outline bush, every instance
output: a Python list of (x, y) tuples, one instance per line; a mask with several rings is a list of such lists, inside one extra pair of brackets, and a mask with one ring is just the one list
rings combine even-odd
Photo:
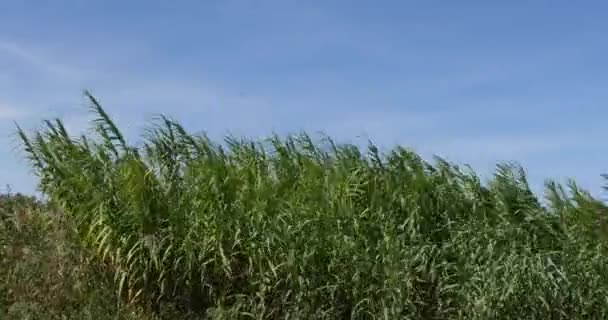
[(0, 223), (0, 319), (145, 319), (141, 317), (136, 317), (136, 313), (120, 307), (114, 293), (112, 277), (104, 276), (104, 272), (95, 261), (95, 257), (80, 246), (70, 225), (60, 212), (52, 210), (42, 203), (31, 197), (0, 194), (0, 207), (4, 216)]

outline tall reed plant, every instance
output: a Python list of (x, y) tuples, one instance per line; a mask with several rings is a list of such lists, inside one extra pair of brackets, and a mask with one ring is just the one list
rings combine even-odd
[(130, 144), (92, 94), (86, 93), (94, 115), (91, 134), (75, 138), (68, 133), (60, 119), (45, 122), (45, 129), (29, 134), (17, 128), (25, 151), (40, 182), (40, 189), (53, 202), (59, 204), (76, 224), (81, 242), (93, 249), (97, 257), (113, 273), (122, 302), (143, 304), (153, 310), (166, 303), (214, 318), (449, 319), (573, 318), (580, 317), (605, 318), (608, 314), (608, 260), (606, 256), (606, 206), (573, 183), (564, 186), (548, 181), (545, 206), (530, 189), (523, 168), (511, 163), (498, 164), (494, 177), (486, 183), (470, 169), (436, 158), (431, 163), (401, 146), (383, 154), (371, 143), (365, 151), (352, 145), (338, 144), (328, 137), (314, 139), (304, 134), (257, 141), (229, 136), (221, 143), (211, 141), (207, 136), (190, 134), (179, 123), (164, 116), (148, 126), (139, 145)]

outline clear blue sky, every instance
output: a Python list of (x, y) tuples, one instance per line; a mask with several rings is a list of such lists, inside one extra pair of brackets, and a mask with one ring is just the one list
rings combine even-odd
[(85, 129), (87, 113), (81, 91), (89, 88), (133, 138), (143, 122), (160, 111), (176, 118), (193, 130), (204, 130), (216, 138), (229, 131), (259, 138), (273, 132), (323, 131), (343, 142), (365, 142), (366, 137), (385, 147), (399, 143), (417, 150), (426, 157), (436, 153), (459, 163), (468, 163), (483, 173), (490, 173), (497, 160), (516, 160), (526, 167), (535, 190), (541, 189), (544, 178), (573, 178), (597, 195), (603, 182), (599, 175), (608, 171), (608, 23), (606, 2), (540, 1), (405, 1), (85, 1), (69, 0), (45, 1), (12, 0), (0, 2), (0, 184), (12, 184), (15, 190), (32, 192), (35, 181), (15, 146), (13, 120), (33, 129), (43, 117), (61, 116), (73, 131)]

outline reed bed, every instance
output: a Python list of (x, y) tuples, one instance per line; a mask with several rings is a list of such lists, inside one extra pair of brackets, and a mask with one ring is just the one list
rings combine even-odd
[(77, 138), (69, 135), (60, 119), (45, 122), (45, 128), (29, 134), (18, 128), (22, 146), (40, 182), (40, 189), (52, 203), (59, 205), (77, 230), (78, 238), (113, 276), (121, 302), (144, 306), (157, 314), (166, 304), (188, 313), (218, 319), (250, 318), (261, 319), (541, 319), (606, 318), (608, 314), (608, 259), (606, 255), (606, 206), (573, 183), (563, 185), (548, 181), (543, 202), (530, 190), (524, 170), (514, 163), (499, 163), (491, 180), (485, 182), (472, 170), (435, 157), (431, 163), (401, 146), (381, 154), (371, 142), (367, 149), (301, 134), (256, 141), (232, 136), (216, 143), (203, 134), (188, 133), (179, 123), (164, 116), (149, 125), (136, 145), (129, 143), (93, 95), (87, 94), (93, 114), (91, 133)]

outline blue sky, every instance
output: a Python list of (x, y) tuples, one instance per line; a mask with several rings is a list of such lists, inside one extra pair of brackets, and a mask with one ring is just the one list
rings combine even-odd
[(260, 138), (273, 132), (322, 131), (343, 142), (365, 143), (367, 137), (382, 146), (405, 145), (428, 157), (434, 153), (460, 163), (467, 163), (486, 175), (499, 160), (516, 160), (526, 167), (535, 190), (540, 190), (545, 178), (565, 179), (570, 176), (598, 196), (603, 182), (599, 175), (608, 171), (608, 125), (608, 78), (607, 5), (600, 2), (579, 4), (569, 1), (421, 1), (300, 1), (282, 0), (242, 1), (101, 1), (69, 0), (45, 1), (1, 1), (0, 7), (0, 184), (11, 184), (16, 191), (33, 192), (35, 181), (16, 146), (13, 121), (32, 129), (44, 118), (60, 116), (75, 133), (86, 128), (87, 113), (81, 90), (90, 89), (132, 138), (147, 120), (160, 112), (173, 116), (192, 130), (205, 130), (214, 138), (229, 132)]

